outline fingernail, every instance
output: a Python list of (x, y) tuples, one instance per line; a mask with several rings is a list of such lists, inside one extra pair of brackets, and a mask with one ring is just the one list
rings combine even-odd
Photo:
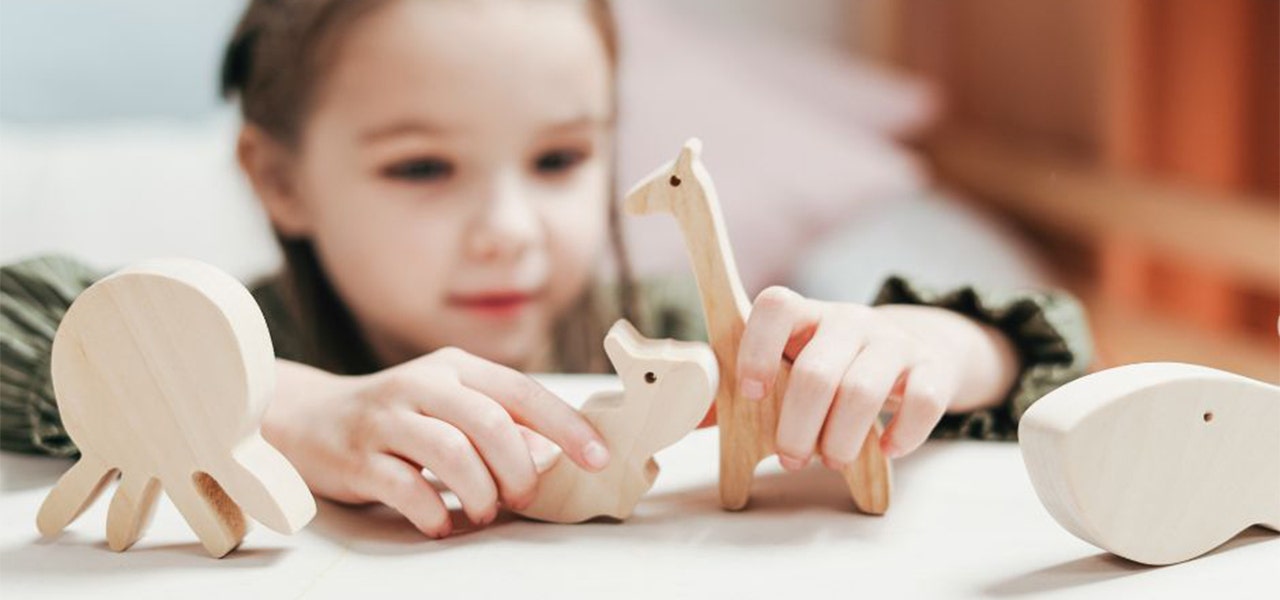
[(763, 383), (758, 380), (750, 378), (745, 378), (741, 383), (740, 392), (746, 399), (755, 401), (763, 398), (765, 392)]
[(807, 461), (803, 461), (787, 456), (779, 455), (779, 460), (784, 469), (791, 471), (799, 470), (804, 467)]
[(557, 450), (554, 450), (548, 453), (535, 452), (533, 456), (533, 460), (535, 468), (535, 472), (540, 475), (550, 470), (558, 461), (562, 453)]
[(598, 442), (592, 441), (584, 448), (583, 456), (589, 466), (594, 469), (599, 470), (607, 466), (609, 459), (609, 452), (603, 445)]
[(540, 474), (545, 472), (551, 468), (558, 460), (562, 453), (558, 447), (552, 443), (539, 436), (529, 441), (530, 454), (534, 464), (536, 472)]
[(894, 459), (895, 458), (899, 458), (900, 451), (893, 443), (886, 439), (882, 439), (881, 446), (882, 453), (888, 458)]

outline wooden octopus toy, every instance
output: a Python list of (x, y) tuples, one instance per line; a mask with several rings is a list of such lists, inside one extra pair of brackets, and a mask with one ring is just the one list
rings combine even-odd
[(591, 397), (580, 411), (602, 436), (613, 458), (603, 472), (589, 473), (568, 460), (559, 460), (540, 478), (538, 495), (533, 504), (518, 513), (530, 518), (559, 523), (576, 523), (599, 517), (628, 518), (643, 494), (651, 488), (660, 468), (652, 457), (656, 452), (678, 441), (695, 428), (710, 408), (716, 382), (715, 357), (705, 344), (644, 338), (628, 321), (619, 320), (610, 329), (604, 342), (607, 354), (621, 380), (624, 391), (599, 393)]
[(169, 259), (144, 262), (117, 272), (87, 288), (70, 307), (56, 333), (52, 353), (53, 385), (63, 423), (82, 456), (60, 479), (41, 506), (36, 523), (43, 536), (57, 535), (92, 503), (116, 474), (121, 476), (107, 515), (108, 547), (121, 552), (137, 542), (148, 524), (161, 489), (169, 496), (211, 556), (222, 557), (239, 545), (246, 532), (245, 512), (276, 532), (295, 533), (312, 519), (317, 507), (305, 483), (285, 458), (261, 437), (259, 428), (275, 384), (273, 349), (263, 315), (247, 290), (230, 276), (208, 265), (188, 260)]
[[(785, 363), (769, 396), (756, 402), (739, 396), (736, 370), (738, 349), (751, 305), (743, 289), (732, 254), (712, 179), (700, 160), (701, 142), (695, 138), (685, 143), (676, 160), (659, 168), (626, 194), (626, 210), (634, 215), (661, 212), (673, 214), (681, 228), (696, 277), (712, 346), (721, 370), (715, 404), (720, 430), (720, 490), (723, 507), (732, 510), (743, 509), (748, 501), (755, 468), (761, 460), (775, 454), (774, 442), (780, 401), (791, 368)], [(887, 511), (891, 488), (890, 464), (879, 447), (880, 425), (875, 423), (865, 439), (857, 460), (841, 470), (856, 507), (865, 513), (879, 515)]]
[(1070, 382), (1039, 399), (1022, 417), (1019, 427), (1020, 449), (1037, 495), (1054, 519), (1072, 534), (1107, 551), (1139, 563), (1159, 566), (1184, 561), (1204, 554), (1255, 524), (1280, 532), (1280, 387), (1204, 366), (1176, 363), (1141, 363), (1104, 370)]

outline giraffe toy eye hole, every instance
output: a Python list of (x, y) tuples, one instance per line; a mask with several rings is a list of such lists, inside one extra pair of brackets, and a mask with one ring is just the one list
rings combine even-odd
[(681, 185), (682, 181), (678, 176), (673, 174), (670, 178), (669, 182), (672, 187), (677, 187)]
[(646, 372), (644, 377), (647, 384), (652, 384), (657, 381), (657, 377), (654, 372), (650, 371), (651, 372)]

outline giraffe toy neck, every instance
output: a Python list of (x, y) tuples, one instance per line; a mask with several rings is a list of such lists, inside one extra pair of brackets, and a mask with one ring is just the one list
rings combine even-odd
[(741, 283), (714, 187), (709, 176), (704, 172), (698, 173), (700, 186), (693, 186), (672, 209), (683, 235), (697, 281), (707, 323), (709, 336), (713, 342), (718, 339), (732, 340), (734, 348), (750, 311), (750, 303)]

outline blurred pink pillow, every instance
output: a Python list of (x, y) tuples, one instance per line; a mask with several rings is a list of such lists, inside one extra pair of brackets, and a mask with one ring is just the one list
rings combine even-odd
[[(704, 142), (703, 160), (715, 179), (744, 284), (750, 293), (784, 278), (808, 244), (858, 213), (929, 186), (918, 159), (890, 138), (924, 127), (933, 115), (933, 99), (925, 86), (832, 57), (831, 53), (715, 31), (676, 19), (647, 2), (616, 2), (621, 40), (619, 172), (621, 191), (675, 155), (686, 138), (699, 136)], [(633, 261), (640, 275), (687, 272), (687, 258), (678, 230), (669, 218), (626, 218)]]

